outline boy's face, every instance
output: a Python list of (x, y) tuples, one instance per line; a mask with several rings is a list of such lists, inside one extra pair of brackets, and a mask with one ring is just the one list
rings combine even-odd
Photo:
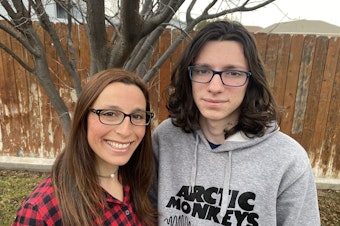
[[(205, 84), (194, 82), (192, 82), (192, 89), (194, 101), (200, 112), (200, 122), (208, 120), (209, 121), (214, 121), (223, 124), (226, 128), (231, 127), (229, 125), (238, 121), (239, 113), (239, 108), (245, 96), (248, 80), (243, 86), (237, 87), (233, 87), (227, 86), (222, 83), (221, 78), (218, 74), (215, 74), (210, 82)], [(209, 41), (202, 48), (193, 66), (200, 66), (209, 68), (216, 71), (233, 70), (249, 71), (246, 59), (243, 52), (243, 48), (241, 44), (235, 41)]]

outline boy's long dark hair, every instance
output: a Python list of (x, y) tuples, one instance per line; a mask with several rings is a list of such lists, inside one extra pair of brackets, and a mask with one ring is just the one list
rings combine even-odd
[(199, 111), (193, 100), (191, 80), (188, 75), (188, 66), (193, 65), (196, 58), (205, 44), (210, 41), (235, 41), (240, 43), (243, 47), (245, 57), (249, 66), (249, 70), (252, 74), (249, 79), (248, 85), (244, 99), (240, 107), (240, 114), (238, 124), (231, 129), (225, 132), (225, 138), (239, 131), (243, 131), (248, 137), (258, 136), (262, 136), (270, 125), (277, 117), (277, 108), (273, 97), (269, 89), (266, 79), (265, 70), (257, 49), (255, 41), (249, 32), (240, 23), (231, 21), (218, 21), (210, 23), (200, 30), (187, 46), (177, 64), (171, 76), (171, 80), (166, 92), (168, 93), (167, 108), (174, 125), (180, 127), (186, 132), (192, 132), (199, 129)]

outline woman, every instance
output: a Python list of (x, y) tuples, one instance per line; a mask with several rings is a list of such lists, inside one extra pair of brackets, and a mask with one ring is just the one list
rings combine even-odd
[(154, 225), (156, 221), (156, 212), (151, 205), (147, 193), (152, 179), (153, 165), (153, 157), (150, 137), (151, 133), (150, 123), (153, 115), (150, 111), (149, 94), (146, 86), (138, 77), (133, 74), (120, 69), (110, 69), (98, 73), (85, 85), (77, 103), (73, 118), (72, 126), (69, 139), (65, 148), (55, 161), (52, 170), (51, 176), (43, 180), (40, 184), (24, 202), (18, 211), (13, 225), (81, 225), (85, 226), (100, 225)]
[(277, 108), (266, 79), (265, 71), (254, 40), (248, 31), (238, 22), (216, 21), (201, 29), (188, 45), (173, 72), (169, 88), (170, 93), (167, 105), (170, 116), (155, 129), (153, 136), (153, 144), (158, 166), (158, 179), (155, 183), (153, 197), (159, 209), (159, 225), (278, 225), (283, 226), (304, 225), (313, 226), (320, 225), (316, 188), (309, 160), (305, 150), (294, 140), (281, 132), (277, 123)]

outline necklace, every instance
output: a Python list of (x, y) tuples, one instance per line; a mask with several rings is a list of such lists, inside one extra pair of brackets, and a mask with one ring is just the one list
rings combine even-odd
[(117, 168), (117, 170), (109, 175), (99, 175), (98, 173), (98, 177), (103, 178), (111, 179), (114, 178), (118, 170)]

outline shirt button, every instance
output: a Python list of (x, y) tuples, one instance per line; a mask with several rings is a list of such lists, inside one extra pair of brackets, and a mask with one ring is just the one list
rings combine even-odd
[(130, 215), (130, 214), (129, 210), (126, 210), (125, 213), (126, 215)]

